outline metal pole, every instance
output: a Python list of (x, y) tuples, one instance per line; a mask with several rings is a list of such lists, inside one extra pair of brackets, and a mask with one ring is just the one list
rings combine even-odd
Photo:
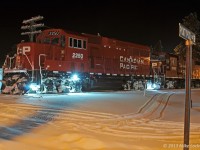
[(147, 80), (144, 80), (144, 96), (146, 96), (146, 90), (147, 86), (146, 83), (147, 85)]
[(39, 54), (39, 61), (40, 75), (41, 79), (40, 80), (40, 85), (42, 85), (42, 78), (43, 80), (42, 71), (41, 60), (41, 56), (46, 56), (46, 54)]
[(192, 58), (192, 44), (190, 40), (187, 40), (185, 44), (186, 46), (186, 67), (185, 84), (186, 95), (185, 98), (185, 110), (184, 127), (184, 146), (183, 150), (189, 150), (189, 143), (190, 127), (190, 113), (191, 97), (191, 74)]

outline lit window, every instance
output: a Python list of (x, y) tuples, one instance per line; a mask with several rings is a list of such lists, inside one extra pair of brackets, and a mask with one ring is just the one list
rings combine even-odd
[(86, 49), (86, 41), (84, 39), (83, 44), (83, 48)]
[(72, 47), (77, 48), (78, 46), (78, 44), (77, 39), (75, 39), (73, 40), (74, 44), (73, 42), (74, 46)]
[(73, 38), (70, 37), (69, 40), (69, 47), (73, 47)]
[(78, 48), (82, 48), (82, 40), (78, 40)]

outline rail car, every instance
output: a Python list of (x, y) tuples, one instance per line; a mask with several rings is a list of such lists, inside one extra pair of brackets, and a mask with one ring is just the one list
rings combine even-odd
[(16, 53), (13, 57), (7, 56), (3, 67), (3, 71), (4, 73), (2, 83), (3, 81), (2, 93), (22, 94), (28, 91), (33, 91), (45, 93), (56, 92), (60, 93), (65, 92), (75, 92), (86, 91), (94, 89), (130, 89), (130, 85), (136, 88), (144, 88), (144, 81), (151, 78), (150, 72), (151, 68), (150, 61), (150, 47), (148, 46), (122, 41), (116, 39), (100, 36), (102, 35), (94, 35), (83, 33), (77, 33), (60, 29), (48, 29), (41, 32), (36, 38), (36, 42), (22, 42), (17, 45)]
[[(160, 88), (174, 89), (175, 88), (185, 88), (185, 60), (180, 59), (177, 55), (168, 53), (166, 52), (155, 52), (151, 53), (151, 73), (153, 76), (154, 80), (156, 80), (158, 84), (159, 82), (160, 84)], [(196, 64), (195, 63), (194, 59), (192, 64), (191, 81), (191, 87), (194, 88), (199, 88), (200, 86), (200, 66)]]

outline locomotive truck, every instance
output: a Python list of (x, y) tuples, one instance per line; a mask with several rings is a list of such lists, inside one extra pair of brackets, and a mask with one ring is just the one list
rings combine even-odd
[(151, 78), (150, 72), (150, 47), (148, 46), (123, 41), (112, 38), (105, 37), (98, 34), (96, 35), (68, 31), (61, 29), (45, 29), (36, 38), (36, 42), (22, 42), (17, 45), (16, 55), (12, 56), (7, 56), (3, 67), (3, 81), (2, 93), (22, 94), (29, 90), (43, 93), (56, 92), (60, 93), (65, 92), (75, 92), (86, 91), (94, 89), (130, 89), (131, 86), (135, 88), (144, 88), (144, 81)]

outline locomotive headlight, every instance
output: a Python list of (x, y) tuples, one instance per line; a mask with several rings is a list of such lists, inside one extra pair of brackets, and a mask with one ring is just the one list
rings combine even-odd
[(76, 74), (75, 73), (72, 77), (73, 82), (74, 81), (78, 81), (79, 79), (78, 75)]
[(160, 88), (160, 84), (156, 83), (158, 84), (155, 84), (153, 85), (155, 90), (161, 89)]
[(150, 90), (155, 90), (160, 89), (160, 85), (158, 84), (153, 83), (153, 84), (149, 82), (147, 84), (147, 89)]
[(35, 91), (39, 90), (40, 86), (35, 83), (31, 83), (30, 86), (29, 86), (32, 91)]
[(153, 85), (151, 84), (153, 83), (148, 82), (147, 85), (147, 89), (150, 90), (154, 89)]

